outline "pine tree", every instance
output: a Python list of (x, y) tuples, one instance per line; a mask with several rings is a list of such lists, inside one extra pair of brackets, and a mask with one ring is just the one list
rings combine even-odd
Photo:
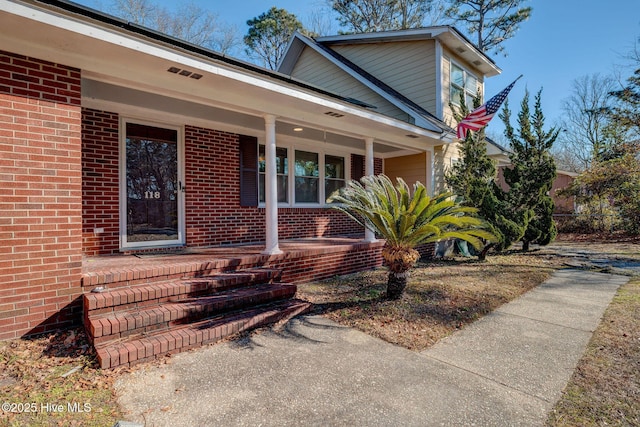
[(504, 169), (504, 179), (510, 188), (505, 198), (507, 210), (511, 219), (525, 225), (525, 232), (521, 239), (523, 244), (523, 251), (527, 251), (531, 243), (545, 245), (553, 241), (557, 233), (556, 227), (552, 217), (554, 205), (549, 193), (556, 176), (556, 166), (550, 151), (559, 133), (558, 129), (554, 128), (544, 131), (544, 116), (541, 105), (541, 89), (535, 97), (534, 110), (531, 115), (529, 105), (529, 94), (527, 90), (521, 103), (521, 110), (518, 116), (519, 129), (517, 134), (510, 122), (511, 113), (507, 101), (500, 116), (505, 124), (505, 135), (509, 141), (512, 152), (510, 156), (511, 166)]
[(505, 53), (503, 43), (514, 36), (521, 24), (531, 16), (532, 8), (521, 6), (527, 0), (450, 0), (450, 6), (445, 12), (446, 16), (454, 20), (456, 27), (465, 26), (471, 40), (475, 40), (476, 47), (482, 52)]
[[(627, 84), (623, 89), (609, 93), (618, 101), (618, 104), (611, 109), (611, 120), (617, 123), (629, 132), (629, 137), (634, 140), (640, 138), (640, 68), (635, 70), (634, 74), (627, 79)], [(640, 53), (637, 62), (640, 66)]]
[[(495, 162), (487, 155), (485, 132), (482, 128), (479, 132), (468, 132), (467, 137), (460, 144), (459, 149), (460, 159), (446, 174), (445, 179), (451, 191), (462, 199), (462, 205), (478, 208), (478, 214), (488, 225), (488, 230), (497, 237), (496, 242), (488, 243), (478, 254), (479, 259), (484, 260), (489, 250), (493, 247), (498, 251), (506, 249), (512, 242), (520, 239), (524, 233), (524, 226), (504, 216), (505, 204), (503, 191), (496, 183), (496, 176), (497, 172)], [(459, 111), (452, 105), (450, 106), (458, 123), (469, 112), (462, 98)], [(474, 108), (479, 107), (481, 100), (479, 94), (474, 100)]]
[(291, 38), (296, 31), (305, 32), (303, 26), (295, 15), (284, 9), (280, 9), (273, 6), (266, 12), (246, 22), (249, 29), (247, 33), (244, 37), (244, 42), (246, 46), (246, 53), (261, 60), (265, 67), (275, 70), (285, 53)]

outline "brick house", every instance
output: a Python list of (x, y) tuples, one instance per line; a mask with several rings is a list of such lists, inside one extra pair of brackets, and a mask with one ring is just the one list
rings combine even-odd
[[(0, 311), (0, 339), (7, 339), (73, 325), (81, 319), (83, 258), (183, 247), (195, 248), (261, 242), (266, 256), (280, 254), (280, 239), (363, 235), (363, 231), (325, 202), (329, 194), (349, 180), (380, 172), (424, 180), (432, 191), (436, 189), (455, 139), (442, 106), (448, 104), (448, 95), (433, 105), (417, 105), (379, 82), (366, 93), (321, 85), (294, 72), (273, 72), (204, 49), (69, 2), (0, 0)], [(443, 94), (455, 90), (470, 92), (467, 81), (481, 87), (483, 77), (497, 74), (500, 70), (453, 29), (443, 27), (428, 43), (433, 43), (436, 79), (449, 82), (450, 72), (463, 77), (461, 88), (452, 83), (434, 83)], [(445, 70), (443, 58), (455, 58), (455, 71)], [(401, 172), (403, 164), (418, 165), (414, 172)], [(362, 71), (356, 84), (371, 77)]]

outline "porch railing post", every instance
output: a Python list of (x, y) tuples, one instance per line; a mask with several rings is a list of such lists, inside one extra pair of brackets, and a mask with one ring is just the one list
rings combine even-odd
[(265, 225), (265, 249), (264, 254), (272, 255), (283, 253), (279, 248), (278, 231), (278, 209), (277, 186), (276, 146), (276, 136), (275, 127), (276, 117), (273, 115), (264, 115), (265, 127)]
[[(373, 144), (374, 138), (368, 136), (365, 140), (365, 175), (369, 176), (374, 174), (374, 157)], [(376, 242), (375, 233), (367, 228), (365, 231), (364, 242)]]

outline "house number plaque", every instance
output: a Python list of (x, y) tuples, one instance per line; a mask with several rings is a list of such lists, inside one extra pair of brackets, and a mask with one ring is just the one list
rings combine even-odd
[(154, 192), (150, 191), (145, 191), (144, 196), (145, 194), (145, 199), (160, 199), (160, 192), (158, 191)]

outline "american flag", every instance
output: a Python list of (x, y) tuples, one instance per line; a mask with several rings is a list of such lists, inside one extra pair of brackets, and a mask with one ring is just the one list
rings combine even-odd
[(484, 104), (472, 111), (457, 124), (457, 137), (461, 139), (465, 139), (469, 130), (474, 131), (478, 131), (488, 124), (500, 107), (506, 98), (508, 94), (517, 81), (521, 76), (520, 76), (507, 87)]

